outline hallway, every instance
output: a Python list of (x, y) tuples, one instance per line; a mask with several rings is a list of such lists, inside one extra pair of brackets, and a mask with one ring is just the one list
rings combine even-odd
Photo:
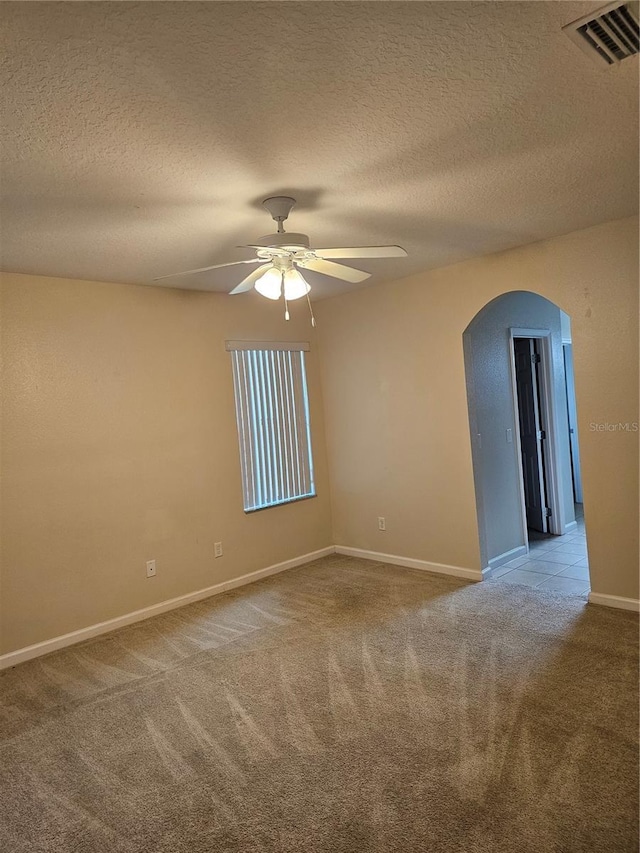
[(587, 552), (583, 508), (581, 504), (575, 504), (577, 528), (562, 536), (548, 535), (529, 530), (529, 554), (515, 559), (493, 570), (487, 579), (492, 582), (519, 584), (537, 588), (575, 595), (587, 595), (590, 590)]

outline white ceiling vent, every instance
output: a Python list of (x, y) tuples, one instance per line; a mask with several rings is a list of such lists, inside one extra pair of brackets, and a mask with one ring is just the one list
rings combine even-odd
[(625, 59), (638, 54), (640, 45), (639, 30), (639, 2), (613, 2), (580, 19), (566, 25), (563, 29), (572, 41), (599, 64), (615, 65)]

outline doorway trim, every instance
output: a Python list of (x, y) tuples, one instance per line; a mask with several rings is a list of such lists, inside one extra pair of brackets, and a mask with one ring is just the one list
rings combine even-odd
[[(533, 338), (538, 340), (540, 352), (539, 395), (546, 431), (545, 475), (547, 479), (547, 497), (551, 513), (548, 526), (549, 532), (555, 535), (561, 535), (566, 532), (564, 508), (562, 498), (557, 443), (559, 425), (551, 390), (554, 386), (553, 362), (551, 348), (551, 330), (511, 327), (509, 341), (510, 359), (514, 412), (518, 423), (518, 404), (515, 362), (513, 355), (515, 338)], [(520, 431), (517, 427), (514, 432), (518, 463), (517, 467), (520, 486), (523, 542), (528, 543), (528, 534), (524, 493), (524, 482), (521, 461), (522, 457)]]
[(563, 360), (565, 368), (565, 387), (567, 399), (567, 408), (569, 424), (569, 433), (573, 491), (575, 503), (583, 504), (583, 494), (577, 416), (577, 410), (575, 392), (575, 381), (573, 361), (573, 352), (572, 341), (563, 341)]

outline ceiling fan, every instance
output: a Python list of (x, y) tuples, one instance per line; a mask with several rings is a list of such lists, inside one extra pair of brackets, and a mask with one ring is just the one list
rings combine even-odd
[(262, 203), (278, 224), (277, 232), (257, 239), (255, 243), (241, 248), (250, 248), (256, 251), (256, 258), (214, 265), (160, 277), (153, 281), (204, 272), (219, 268), (243, 264), (259, 264), (229, 294), (234, 295), (248, 291), (252, 288), (265, 297), (276, 301), (284, 295), (285, 309), (285, 319), (289, 319), (287, 302), (307, 296), (313, 325), (315, 321), (308, 294), (311, 288), (299, 270), (305, 269), (353, 283), (362, 282), (372, 274), (336, 262), (332, 259), (370, 259), (407, 256), (406, 250), (398, 246), (376, 246), (341, 248), (311, 248), (308, 235), (284, 231), (283, 224), (296, 202), (292, 197), (276, 196), (265, 199)]

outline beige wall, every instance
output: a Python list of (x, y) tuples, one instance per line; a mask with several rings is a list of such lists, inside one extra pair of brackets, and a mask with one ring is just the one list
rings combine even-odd
[[(593, 591), (638, 599), (638, 433), (629, 432), (593, 432), (589, 423), (638, 422), (638, 219), (631, 218), (356, 292), (319, 303), (316, 310), (321, 338), (321, 357), (335, 541), (339, 544), (467, 568), (480, 568), (480, 563), (461, 334), (478, 311), (498, 294), (514, 290), (529, 290), (550, 299), (571, 316), (586, 522)], [(377, 531), (377, 516), (386, 516), (387, 532)]]
[[(588, 541), (594, 592), (638, 598), (638, 433), (591, 431), (589, 423), (638, 422), (638, 219), (628, 219), (317, 303), (321, 349), (303, 306), (294, 306), (293, 321), (284, 324), (280, 308), (252, 294), (234, 300), (217, 294), (15, 275), (2, 276), (2, 571), (0, 581), (2, 654), (336, 543), (466, 568), (480, 568), (461, 333), (477, 312), (493, 297), (513, 289), (543, 294), (571, 314)], [(245, 516), (243, 512), (231, 371), (224, 339), (278, 339), (311, 340), (308, 368), (318, 498)], [(325, 454), (324, 418), (332, 485), (333, 535)], [(145, 560), (157, 559), (158, 577), (145, 579)], [(213, 541), (223, 541), (225, 557), (213, 560)], [(377, 531), (378, 515), (386, 516), (387, 532)], [(324, 396), (324, 417), (320, 386), (320, 357)]]
[[(2, 652), (7, 652), (256, 570), (331, 544), (331, 525), (317, 352), (305, 305), (292, 305), (292, 322), (284, 323), (281, 308), (253, 294), (231, 299), (224, 295), (6, 274), (2, 277), (3, 409), (2, 454), (2, 549), (1, 604)], [(243, 512), (230, 356), (224, 349), (224, 339), (311, 340), (308, 368), (317, 498), (248, 515)], [(145, 578), (145, 560), (157, 559), (157, 578)], [(223, 541), (224, 557), (213, 560), (213, 541)]]

